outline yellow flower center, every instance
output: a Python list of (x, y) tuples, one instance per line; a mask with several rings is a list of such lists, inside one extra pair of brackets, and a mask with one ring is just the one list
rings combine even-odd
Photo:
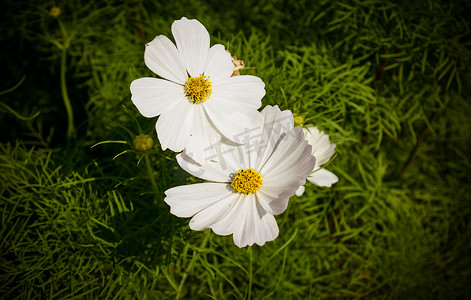
[(262, 176), (257, 170), (249, 168), (250, 169), (240, 169), (236, 174), (231, 184), (231, 185), (237, 192), (246, 194), (255, 193), (262, 184)]
[(209, 99), (210, 95), (212, 94), (211, 83), (209, 80), (209, 76), (200, 75), (199, 77), (190, 77), (185, 85), (185, 92), (187, 97), (194, 103), (201, 103)]

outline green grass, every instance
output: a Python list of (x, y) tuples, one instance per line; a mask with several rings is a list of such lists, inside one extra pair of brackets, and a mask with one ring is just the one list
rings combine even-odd
[[(314, 299), (326, 298), (389, 299), (465, 299), (471, 292), (470, 171), (471, 115), (470, 93), (471, 35), (466, 13), (471, 7), (466, 1), (368, 1), (199, 1), (72, 1), (61, 4), (51, 1), (9, 1), (0, 21), (4, 75), (0, 85), (0, 214), (0, 295), (2, 299)], [(183, 16), (200, 20), (210, 32), (212, 43), (222, 43), (249, 67), (241, 73), (259, 76), (267, 85), (263, 105), (277, 105), (290, 110), (326, 132), (337, 146), (336, 157), (328, 166), (341, 180), (330, 189), (307, 184), (303, 197), (292, 197), (287, 211), (277, 217), (281, 236), (262, 247), (237, 248), (230, 237), (218, 236), (208, 230), (198, 232), (188, 229), (188, 220), (172, 216), (163, 200), (165, 189), (200, 181), (179, 168), (173, 152), (161, 150), (154, 128), (156, 120), (142, 118), (130, 100), (129, 84), (134, 79), (153, 75), (143, 62), (144, 44), (160, 33), (171, 37), (170, 24)], [(145, 153), (133, 150), (132, 139), (142, 132), (154, 138), (154, 147)], [(71, 132), (65, 104), (70, 101), (74, 120)], [(55, 18), (47, 13), (53, 6), (59, 6), (62, 14)]]

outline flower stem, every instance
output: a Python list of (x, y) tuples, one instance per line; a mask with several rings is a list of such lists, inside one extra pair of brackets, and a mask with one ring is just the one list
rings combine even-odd
[(153, 170), (151, 166), (149, 158), (147, 154), (144, 154), (145, 158), (146, 167), (147, 171), (149, 177), (153, 188), (156, 193), (160, 192), (159, 191), (158, 187), (153, 174)]
[(67, 90), (66, 75), (66, 62), (67, 52), (67, 48), (64, 44), (63, 50), (62, 48), (61, 65), (60, 73), (61, 89), (62, 95), (68, 119), (67, 134), (67, 138), (69, 139), (73, 137), (74, 131), (74, 122), (73, 111), (71, 103), (68, 94)]
[(249, 282), (248, 291), (248, 295), (247, 299), (251, 299), (252, 286), (253, 282), (253, 254), (252, 250), (253, 250), (251, 246), (250, 245), (248, 250), (250, 259), (249, 270)]

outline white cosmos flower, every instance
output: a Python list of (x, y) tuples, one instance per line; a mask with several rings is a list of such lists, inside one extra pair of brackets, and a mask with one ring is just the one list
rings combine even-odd
[(177, 155), (177, 160), (181, 167), (193, 175), (208, 181), (208, 182), (176, 187), (167, 190), (165, 201), (171, 208), (171, 213), (179, 217), (192, 217), (189, 223), (190, 229), (199, 230), (210, 228), (218, 235), (233, 235), (234, 243), (241, 248), (256, 243), (261, 246), (267, 241), (272, 241), (278, 236), (279, 230), (274, 216), (286, 211), (289, 199), (304, 182), (315, 166), (315, 159), (311, 154), (311, 147), (305, 139), (302, 129), (293, 125), (293, 117), (290, 111), (281, 111), (278, 107), (266, 106), (262, 112), (264, 122), (261, 133), (242, 145), (222, 143), (219, 161), (209, 161), (201, 166), (194, 164), (184, 153)]
[(176, 152), (186, 149), (186, 154), (193, 158), (196, 162), (201, 163), (217, 155), (221, 135), (235, 142), (245, 128), (259, 128), (263, 119), (257, 110), (261, 105), (261, 100), (265, 94), (264, 84), (260, 78), (247, 75), (231, 77), (234, 67), (230, 54), (226, 52), (223, 45), (217, 44), (211, 47), (209, 33), (199, 21), (183, 18), (172, 23), (172, 32), (176, 42), (176, 47), (166, 36), (160, 35), (146, 45), (144, 57), (147, 67), (162, 78), (140, 78), (131, 83), (132, 100), (142, 115), (149, 118), (159, 116), (156, 127), (159, 140), (164, 150), (168, 148)]
[[(321, 166), (329, 161), (335, 152), (336, 145), (330, 142), (329, 136), (322, 131), (321, 131), (315, 126), (310, 124), (305, 126), (303, 129), (306, 139), (312, 147), (312, 153), (316, 158), (316, 162), (312, 173), (308, 176), (307, 180), (316, 185), (326, 187), (330, 187), (338, 181), (338, 177), (331, 172), (321, 167)], [(304, 193), (305, 187), (301, 186), (296, 193), (297, 196), (300, 196)]]

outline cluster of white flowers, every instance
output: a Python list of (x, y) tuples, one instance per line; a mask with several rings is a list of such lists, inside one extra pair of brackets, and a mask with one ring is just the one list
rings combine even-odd
[(285, 211), (291, 196), (303, 194), (306, 179), (319, 186), (330, 186), (339, 180), (334, 174), (319, 167), (330, 160), (335, 151), (335, 144), (331, 144), (328, 136), (310, 124), (304, 128), (294, 127), (293, 114), (288, 110), (282, 111), (276, 106), (266, 106), (260, 113), (261, 100), (265, 94), (264, 83), (259, 77), (239, 74), (241, 63), (236, 65), (233, 58), (220, 43), (210, 47), (209, 33), (199, 21), (183, 18), (172, 23), (172, 31), (176, 45), (163, 35), (158, 36), (146, 45), (144, 57), (146, 65), (161, 78), (140, 78), (131, 83), (132, 100), (142, 115), (149, 118), (159, 116), (155, 127), (162, 149), (170, 149), (178, 153), (176, 162), (190, 174), (208, 181), (203, 183), (175, 187), (166, 191), (165, 202), (170, 206), (172, 214), (181, 217), (191, 217), (190, 228), (194, 230), (212, 229), (216, 234), (223, 235), (233, 234), (234, 243), (240, 247), (256, 244), (261, 245), (276, 238), (279, 232), (275, 216)]

